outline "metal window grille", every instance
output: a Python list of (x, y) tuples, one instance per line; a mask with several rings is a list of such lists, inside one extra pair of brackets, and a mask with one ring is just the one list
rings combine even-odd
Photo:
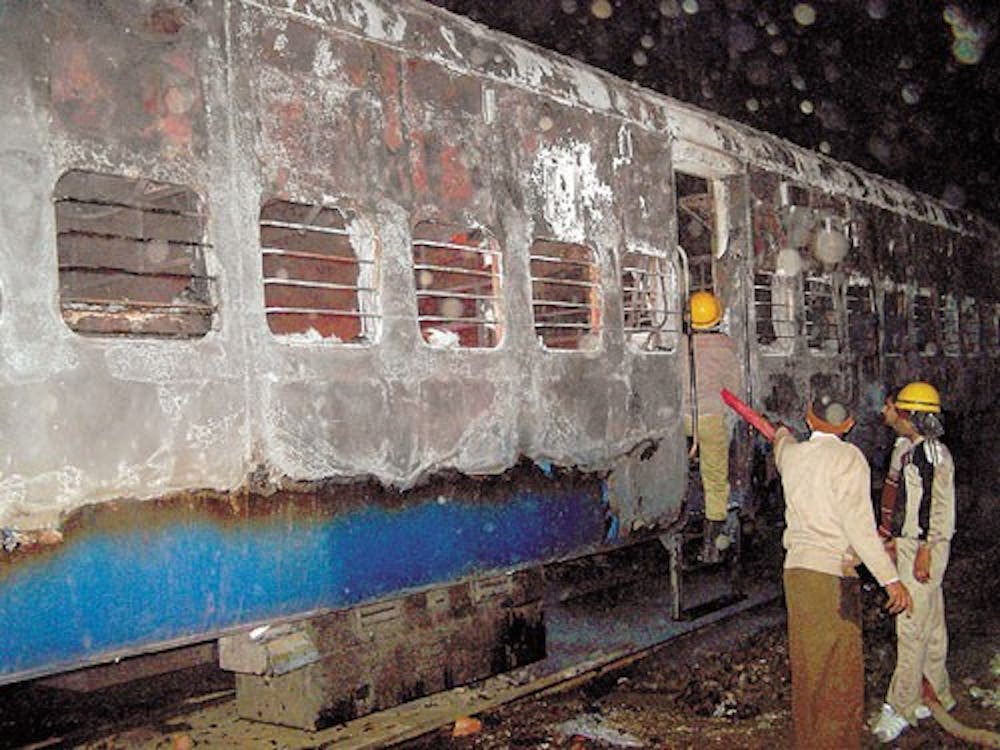
[(623, 258), (621, 273), (624, 331), (631, 344), (647, 350), (667, 350), (675, 348), (682, 325), (678, 281), (675, 267), (665, 258), (637, 252), (626, 252)]
[(790, 351), (793, 346), (796, 333), (796, 323), (794, 317), (794, 286), (791, 278), (768, 270), (757, 270), (754, 275), (754, 303), (756, 336), (758, 343), (775, 351)]
[(874, 295), (874, 291), (869, 281), (862, 278), (854, 278), (849, 281), (846, 288), (845, 296), (848, 331), (848, 339), (852, 351), (866, 355), (874, 355), (877, 351), (877, 319)]
[(949, 294), (942, 298), (939, 313), (941, 324), (942, 344), (945, 355), (953, 357), (959, 356), (961, 352), (961, 340), (960, 336), (958, 304), (954, 296)]
[(601, 324), (600, 315), (601, 293), (598, 268), (591, 249), (584, 245), (537, 239), (533, 243), (530, 256), (530, 268), (532, 287), (532, 308), (535, 332), (544, 347), (551, 349), (594, 349), (598, 347)]
[(960, 324), (963, 348), (967, 355), (978, 356), (981, 352), (981, 325), (978, 313), (978, 307), (974, 298), (966, 297), (962, 302)]
[(75, 170), (65, 173), (56, 184), (54, 193), (61, 314), (69, 328), (81, 334), (178, 338), (202, 337), (211, 329), (215, 310), (205, 263), (205, 218), (199, 196), (188, 187), (142, 179)]
[(937, 332), (935, 316), (936, 301), (934, 293), (931, 289), (919, 289), (914, 298), (913, 316), (914, 336), (914, 341), (917, 351), (924, 356), (934, 356), (938, 353)]
[(884, 329), (883, 350), (886, 355), (900, 355), (903, 351), (907, 327), (906, 323), (907, 313), (906, 295), (903, 290), (886, 290), (884, 294), (883, 303)]
[(358, 221), (350, 228), (342, 211), (331, 207), (274, 200), (262, 205), (259, 222), (266, 319), (273, 334), (284, 336), (298, 336), (348, 343), (370, 343), (376, 339), (381, 319), (376, 300), (376, 262), (373, 238)]
[(829, 277), (808, 276), (805, 280), (804, 292), (805, 310), (805, 330), (807, 345), (814, 353), (832, 354), (840, 353), (841, 347), (837, 302), (833, 284)]
[(424, 341), (433, 346), (445, 348), (494, 348), (500, 345), (503, 332), (501, 278), (501, 253), (498, 243), (483, 230), (427, 221), (419, 223), (414, 229), (412, 249), (417, 308), (417, 322)]

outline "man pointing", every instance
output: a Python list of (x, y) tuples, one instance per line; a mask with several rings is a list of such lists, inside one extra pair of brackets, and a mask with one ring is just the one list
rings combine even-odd
[(847, 750), (861, 747), (864, 695), (860, 584), (855, 567), (862, 561), (888, 594), (887, 610), (895, 615), (910, 608), (912, 601), (878, 535), (870, 498), (870, 470), (862, 451), (840, 439), (855, 423), (843, 401), (830, 391), (813, 395), (805, 417), (812, 433), (807, 441), (797, 442), (786, 427), (779, 427), (775, 436), (775, 461), (782, 478), (786, 507), (784, 582), (788, 614), (789, 656), (792, 675), (792, 707), (795, 747), (801, 750)]

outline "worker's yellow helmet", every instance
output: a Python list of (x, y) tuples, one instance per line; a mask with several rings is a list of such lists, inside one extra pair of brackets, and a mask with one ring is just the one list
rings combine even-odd
[(690, 311), (692, 327), (697, 330), (702, 330), (712, 328), (722, 320), (723, 310), (720, 300), (714, 294), (708, 291), (698, 291), (690, 296)]
[(920, 412), (941, 413), (941, 401), (939, 393), (936, 388), (927, 382), (916, 381), (907, 385), (900, 390), (894, 402), (896, 408), (912, 412)]

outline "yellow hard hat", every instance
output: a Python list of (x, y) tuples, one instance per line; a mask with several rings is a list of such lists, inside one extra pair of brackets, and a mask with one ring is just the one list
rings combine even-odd
[(927, 382), (915, 381), (902, 388), (894, 401), (896, 408), (914, 412), (920, 412), (941, 413), (941, 401), (939, 393), (936, 388)]
[(690, 304), (691, 323), (693, 328), (699, 330), (712, 328), (719, 323), (723, 315), (723, 309), (720, 301), (714, 294), (708, 291), (698, 291), (691, 295)]

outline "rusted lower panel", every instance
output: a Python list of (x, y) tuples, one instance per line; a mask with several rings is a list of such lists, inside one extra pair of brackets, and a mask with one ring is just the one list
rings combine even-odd
[(501, 476), (479, 480), (458, 475), (438, 478), (420, 489), (399, 493), (374, 485), (310, 485), (265, 496), (251, 490), (240, 493), (185, 493), (148, 502), (123, 501), (84, 508), (67, 521), (62, 544), (22, 546), (0, 557), (0, 625), (6, 636), (0, 644), (0, 682), (81, 666), (128, 654), (196, 640), (242, 625), (292, 618), (306, 613), (344, 607), (439, 583), (479, 576), (490, 571), (519, 569), (600, 545), (612, 524), (600, 477), (522, 464)]

